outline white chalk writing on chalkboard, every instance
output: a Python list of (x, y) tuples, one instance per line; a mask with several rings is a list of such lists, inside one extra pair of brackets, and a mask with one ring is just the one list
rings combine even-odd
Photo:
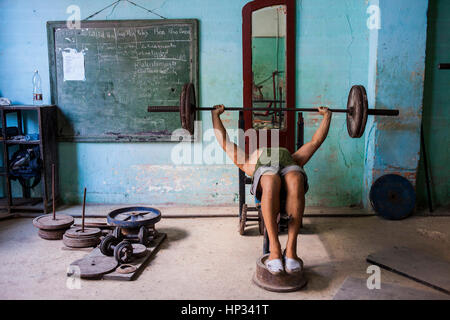
[[(124, 22), (94, 22), (92, 27), (85, 25), (84, 29), (70, 30), (63, 28), (56, 29), (54, 35), (55, 39), (54, 50), (55, 55), (57, 100), (61, 115), (58, 121), (58, 135), (64, 139), (84, 141), (111, 140), (111, 131), (126, 137), (137, 135), (142, 136), (139, 141), (156, 139), (165, 140), (167, 135), (179, 126), (179, 116), (172, 114), (148, 114), (146, 107), (150, 105), (176, 105), (179, 101), (181, 87), (185, 82), (196, 82), (197, 58), (197, 33), (193, 23), (159, 23), (144, 25), (126, 26)], [(84, 54), (85, 81), (65, 81), (62, 54), (68, 48)]]

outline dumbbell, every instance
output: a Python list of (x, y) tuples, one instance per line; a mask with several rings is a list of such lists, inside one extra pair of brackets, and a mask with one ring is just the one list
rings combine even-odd
[(124, 234), (121, 227), (116, 227), (113, 232), (112, 235), (116, 238), (122, 240), (126, 240), (130, 242), (136, 242), (140, 243), (144, 245), (148, 245), (149, 239), (150, 234), (148, 230), (145, 226), (141, 226), (137, 235), (128, 234)]
[(133, 248), (132, 244), (128, 241), (124, 240), (122, 241), (113, 235), (107, 235), (101, 242), (99, 248), (103, 255), (110, 256), (114, 256), (117, 261), (121, 263), (126, 263), (130, 261), (133, 255)]

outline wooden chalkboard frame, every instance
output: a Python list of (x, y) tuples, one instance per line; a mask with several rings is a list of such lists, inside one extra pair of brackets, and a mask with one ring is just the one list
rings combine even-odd
[[(194, 85), (197, 93), (199, 90), (199, 46), (198, 27), (199, 23), (197, 19), (172, 19), (156, 20), (150, 19), (148, 20), (101, 20), (85, 21), (81, 22), (81, 28), (113, 28), (128, 27), (149, 26), (173, 24), (190, 24), (192, 27), (192, 55), (190, 75), (191, 81)], [(57, 136), (57, 140), (63, 142), (168, 142), (172, 141), (170, 135), (137, 135), (122, 133), (119, 135), (86, 136)], [(67, 28), (67, 21), (47, 21), (47, 36), (49, 65), (51, 100), (52, 104), (58, 106), (57, 69), (55, 49), (55, 30), (63, 28)], [(182, 138), (185, 141), (189, 140), (196, 141), (195, 137), (186, 136)]]

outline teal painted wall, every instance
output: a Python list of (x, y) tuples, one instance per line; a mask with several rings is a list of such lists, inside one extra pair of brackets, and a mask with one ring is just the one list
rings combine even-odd
[[(422, 112), (423, 90), (425, 67), (425, 56), (428, 0), (398, 0), (394, 1), (380, 0), (379, 5), (381, 12), (381, 29), (370, 37), (377, 37), (376, 61), (375, 66), (376, 78), (370, 89), (375, 108), (384, 109), (400, 109), (400, 116), (395, 118), (379, 117), (373, 117), (366, 130), (365, 179), (365, 195), (367, 195), (371, 185), (379, 176), (392, 173), (401, 175), (407, 178), (415, 185), (416, 184), (420, 147), (420, 127)], [(367, 204), (367, 196), (362, 200)]]
[[(352, 85), (357, 84), (367, 86), (369, 55), (369, 31), (366, 25), (367, 17), (367, 1), (337, 1), (298, 1), (297, 16), (297, 103), (299, 107), (315, 107), (326, 105), (336, 108), (346, 108), (348, 93)], [(341, 206), (359, 205), (361, 203), (364, 166), (364, 139), (350, 139), (347, 133), (345, 115), (334, 113), (328, 139), (306, 167), (312, 191), (307, 194), (307, 203), (312, 205)], [(309, 140), (319, 125), (321, 117), (315, 114), (305, 114), (305, 141)]]
[[(211, 204), (236, 203), (237, 184), (237, 170), (230, 165), (219, 165), (206, 168), (199, 164), (177, 168), (169, 161), (174, 144), (167, 143), (131, 144), (59, 143), (61, 194), (65, 203), (76, 203), (81, 200), (83, 187), (87, 187), (89, 203), (143, 203), (160, 204), (164, 203)], [(0, 80), (0, 94), (10, 98), (15, 104), (31, 104), (31, 77), (34, 69), (39, 69), (43, 80), (44, 102), (50, 103), (49, 84), (46, 21), (67, 19), (69, 15), (66, 11), (67, 7), (74, 4), (80, 6), (82, 19), (110, 4), (110, 0), (92, 1), (55, 1), (1, 0), (0, 5), (0, 64), (3, 74)], [(241, 8), (247, 1), (235, 1), (231, 2), (194, 0), (189, 2), (179, 0), (165, 1), (137, 1), (169, 18), (197, 18), (200, 22), (200, 106), (208, 106), (221, 102), (231, 105), (241, 105), (242, 99)], [(94, 19), (157, 19), (157, 17), (126, 3), (120, 3), (112, 13), (112, 7)], [(206, 115), (205, 129), (210, 127), (210, 117)], [(229, 114), (230, 127), (235, 126), (236, 122)]]
[[(177, 167), (169, 160), (175, 145), (169, 143), (127, 144), (59, 143), (61, 193), (66, 204), (80, 202), (84, 186), (88, 188), (88, 201), (92, 203), (129, 203), (215, 205), (237, 203), (238, 182), (237, 169), (230, 164), (207, 166), (199, 164)], [(345, 108), (349, 88), (354, 84), (369, 85), (369, 68), (374, 57), (370, 53), (370, 32), (366, 25), (368, 1), (364, 0), (298, 0), (297, 8), (297, 106), (304, 107), (327, 105), (338, 108)], [(169, 18), (197, 18), (200, 22), (200, 91), (198, 99), (200, 106), (209, 106), (219, 103), (234, 106), (242, 105), (242, 76), (241, 9), (248, 1), (163, 0), (141, 1), (137, 2)], [(2, 73), (0, 80), (0, 94), (10, 98), (14, 103), (31, 104), (31, 77), (34, 69), (40, 70), (43, 78), (44, 99), (49, 102), (49, 80), (45, 21), (68, 19), (67, 7), (73, 4), (80, 5), (82, 18), (110, 4), (110, 0), (89, 1), (71, 0), (49, 1), (1, 0), (0, 5), (0, 69)], [(365, 197), (364, 180), (366, 143), (364, 139), (349, 139), (343, 115), (334, 115), (329, 137), (321, 149), (306, 167), (311, 185), (307, 198), (307, 205), (344, 206), (361, 204)], [(93, 19), (154, 19), (152, 15), (129, 4), (120, 3), (113, 13), (110, 8)], [(305, 117), (305, 138), (310, 139), (321, 119), (313, 113)], [(237, 128), (237, 113), (225, 113), (224, 124), (229, 128)], [(388, 10), (401, 11), (405, 1), (392, 1)], [(209, 112), (201, 115), (204, 122), (202, 128), (204, 132), (211, 127)], [(421, 6), (406, 19), (421, 18), (426, 9)], [(408, 30), (398, 18), (391, 28), (399, 27), (402, 32)], [(410, 46), (411, 61), (416, 61), (416, 47)], [(193, 149), (200, 149), (200, 143), (195, 143)], [(413, 26), (412, 36), (417, 30), (422, 24), (417, 28)], [(393, 107), (397, 104), (387, 103), (387, 107)], [(416, 67), (408, 65), (405, 71)], [(214, 141), (211, 136), (205, 142)]]
[[(450, 63), (450, 1), (444, 0), (430, 1), (428, 16), (428, 32), (424, 98), (423, 119), (425, 142), (427, 148), (428, 162), (431, 171), (432, 183), (431, 187), (433, 204), (435, 206), (446, 206), (450, 205), (450, 180), (449, 157), (450, 135), (449, 137), (450, 117), (450, 96), (449, 92), (450, 80), (450, 70), (438, 70), (438, 63)], [(421, 158), (417, 185), (417, 189), (419, 206), (424, 207), (428, 205), (426, 190), (426, 186), (423, 162), (423, 158)]]

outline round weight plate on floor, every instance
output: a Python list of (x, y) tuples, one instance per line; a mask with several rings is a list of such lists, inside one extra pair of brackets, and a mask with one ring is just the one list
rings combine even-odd
[(388, 174), (377, 179), (371, 188), (369, 196), (372, 207), (381, 217), (391, 220), (400, 220), (409, 216), (412, 212), (415, 206), (416, 196), (414, 188), (410, 182), (405, 178), (401, 176), (393, 174)]
[(151, 225), (157, 223), (161, 218), (161, 212), (155, 208), (147, 207), (127, 207), (123, 208), (114, 210), (107, 215), (107, 220), (109, 225), (119, 226), (124, 228), (137, 229), (143, 226)]
[(135, 266), (128, 264), (121, 264), (116, 270), (118, 273), (123, 274), (127, 274), (135, 272), (137, 270), (136, 266)]
[(83, 238), (100, 237), (102, 231), (98, 228), (88, 228), (84, 227), (84, 232), (81, 227), (74, 227), (76, 228), (71, 228), (66, 231), (65, 234), (67, 237), (74, 238)]
[(356, 85), (351, 88), (348, 98), (347, 109), (348, 110), (347, 117), (347, 127), (349, 136), (353, 138), (361, 138), (361, 129), (363, 125), (364, 107), (364, 98), (363, 93), (360, 86)]
[(240, 235), (244, 235), (245, 231), (247, 216), (247, 210), (248, 208), (246, 204), (244, 204), (242, 208), (242, 212), (240, 217), (239, 220), (239, 231)]
[(59, 230), (69, 228), (74, 222), (74, 218), (71, 216), (61, 214), (57, 214), (55, 215), (55, 219), (53, 219), (53, 214), (46, 214), (48, 215), (43, 215), (38, 217), (33, 220), (33, 225), (38, 228), (40, 229), (49, 230)]
[(100, 238), (98, 237), (93, 237), (75, 238), (67, 237), (64, 233), (63, 238), (63, 242), (67, 247), (74, 248), (84, 248), (93, 247), (97, 246), (100, 242)]
[(137, 258), (139, 258), (145, 256), (147, 252), (147, 247), (144, 245), (136, 243), (134, 243), (132, 244), (133, 252), (133, 256)]
[[(74, 273), (75, 277), (79, 275), (82, 278), (98, 278), (104, 274), (108, 273), (114, 270), (118, 266), (118, 262), (114, 258), (105, 256), (99, 256), (90, 257), (86, 257), (75, 261), (71, 264), (71, 269)], [(68, 274), (68, 276), (72, 276), (73, 274)]]
[(265, 265), (265, 261), (268, 259), (269, 255), (268, 253), (257, 260), (256, 271), (253, 278), (253, 282), (258, 286), (266, 290), (274, 292), (292, 292), (300, 290), (308, 283), (304, 276), (304, 271), (293, 274), (288, 274), (284, 272), (278, 275), (274, 275), (269, 272)]
[(48, 230), (40, 229), (38, 230), (38, 234), (42, 239), (49, 240), (59, 240), (63, 239), (63, 236), (66, 230), (67, 229), (57, 230)]

